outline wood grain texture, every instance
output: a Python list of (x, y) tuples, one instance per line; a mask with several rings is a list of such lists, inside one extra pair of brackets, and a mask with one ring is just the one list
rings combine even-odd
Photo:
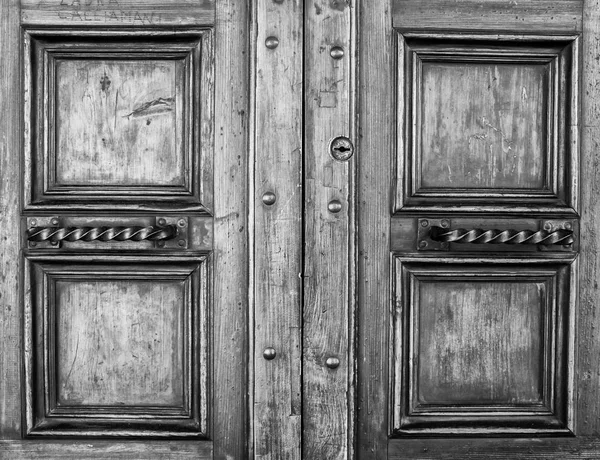
[(440, 63), (425, 61), (422, 65), (421, 163), (420, 182), (423, 188), (543, 189), (546, 185), (545, 165), (551, 160), (546, 139), (548, 106), (551, 102), (547, 93), (550, 75), (548, 66), (541, 64), (537, 65)]
[(188, 459), (201, 460), (214, 460), (212, 442), (178, 441), (145, 441), (121, 442), (113, 440), (100, 441), (90, 440), (82, 442), (47, 440), (40, 441), (32, 440), (26, 441), (0, 441), (0, 458), (14, 460), (31, 460), (35, 459), (52, 460), (70, 459), (75, 460), (138, 460), (142, 458), (146, 460)]
[(520, 32), (529, 33), (542, 29), (552, 33), (565, 33), (580, 32), (582, 28), (581, 11), (583, 0), (527, 0), (519, 1), (493, 0), (489, 1), (473, 0), (435, 0), (424, 2), (420, 0), (393, 0), (393, 27), (405, 30), (457, 30), (466, 31), (471, 30)]
[(475, 439), (471, 438), (453, 439), (414, 439), (394, 440), (390, 441), (390, 460), (404, 460), (408, 459), (423, 460), (480, 460), (484, 459), (499, 460), (594, 460), (599, 457), (600, 447), (600, 440), (596, 437), (578, 437), (576, 438), (535, 438), (509, 439), (504, 438), (490, 439)]
[(249, 418), (248, 381), (250, 356), (249, 351), (249, 240), (248, 210), (250, 206), (248, 178), (249, 156), (250, 62), (249, 48), (250, 38), (250, 12), (248, 3), (235, 0), (220, 0), (217, 10), (215, 37), (215, 100), (219, 102), (215, 106), (215, 178), (214, 245), (214, 303), (212, 308), (213, 316), (213, 378), (215, 383), (211, 411), (213, 421), (211, 437), (214, 441), (214, 458), (218, 460), (248, 458)]
[(215, 0), (178, 0), (166, 2), (158, 0), (21, 0), (22, 10), (22, 23), (29, 25), (41, 25), (52, 24), (64, 26), (168, 26), (213, 25), (215, 21)]
[(358, 2), (358, 52), (359, 66), (357, 91), (359, 96), (357, 154), (357, 204), (357, 238), (358, 260), (357, 292), (359, 300), (357, 310), (357, 409), (356, 458), (373, 460), (387, 459), (388, 441), (389, 381), (390, 281), (390, 250), (389, 246), (392, 174), (393, 169), (392, 154), (396, 140), (394, 123), (395, 103), (392, 93), (394, 85), (394, 35), (391, 25), (391, 4), (386, 1)]
[(598, 300), (600, 296), (600, 286), (598, 282), (600, 275), (600, 235), (598, 231), (600, 216), (600, 201), (598, 197), (600, 190), (600, 164), (597, 153), (600, 146), (600, 50), (600, 3), (596, 0), (585, 0), (584, 5), (584, 30), (582, 48), (582, 102), (581, 125), (582, 136), (581, 149), (581, 248), (579, 291), (579, 306), (577, 326), (578, 359), (577, 363), (578, 399), (576, 416), (577, 424), (577, 434), (583, 436), (600, 436), (600, 350), (600, 315), (598, 311)]
[(22, 101), (20, 79), (20, 57), (19, 2), (15, 0), (0, 2), (0, 54), (2, 61), (0, 68), (0, 108), (4, 116), (0, 117), (0, 224), (4, 230), (0, 242), (0, 331), (0, 380), (2, 388), (0, 392), (0, 439), (20, 439), (22, 414), (21, 409), (20, 375), (22, 352), (21, 328), (22, 312), (18, 287), (19, 271), (21, 264), (19, 255), (20, 227), (19, 220), (20, 154), (22, 135), (21, 113)]
[(161, 60), (130, 61), (88, 60), (58, 60), (56, 67), (56, 102), (57, 119), (56, 180), (59, 185), (137, 186), (142, 185), (166, 186), (173, 185), (185, 186), (184, 169), (186, 165), (183, 143), (186, 125), (183, 116), (183, 61)]
[(415, 378), (415, 403), (441, 405), (533, 404), (543, 402), (544, 383), (541, 379), (548, 363), (543, 359), (542, 349), (547, 350), (549, 344), (544, 337), (544, 318), (548, 313), (542, 300), (552, 293), (544, 283), (499, 281), (477, 281), (472, 279), (460, 281), (422, 280), (418, 283), (418, 303), (415, 321), (415, 342), (414, 359), (417, 367)]
[[(344, 459), (351, 457), (351, 417), (348, 404), (352, 404), (350, 383), (353, 377), (353, 343), (349, 340), (354, 296), (350, 294), (349, 280), (354, 268), (352, 249), (353, 234), (352, 221), (353, 215), (354, 157), (346, 162), (335, 161), (328, 152), (330, 140), (341, 135), (354, 138), (353, 90), (355, 62), (353, 53), (354, 39), (352, 28), (355, 9), (345, 3), (320, 0), (306, 6), (305, 16), (304, 113), (304, 176), (305, 183), (304, 228), (305, 249), (304, 260), (303, 342), (303, 458)], [(342, 210), (336, 213), (327, 210), (330, 200), (340, 200)], [(341, 59), (335, 59), (329, 54), (333, 46), (342, 47), (344, 54)], [(339, 368), (331, 369), (326, 366), (326, 360), (332, 356), (340, 360)]]
[[(271, 0), (257, 0), (256, 5), (256, 52), (255, 133), (254, 208), (255, 223), (254, 272), (255, 315), (254, 320), (254, 454), (256, 459), (301, 459), (301, 416), (302, 412), (301, 379), (302, 356), (301, 343), (302, 311), (302, 190), (302, 164), (303, 46), (303, 2), (299, 0), (276, 3)], [(264, 192), (274, 192), (276, 199), (275, 204), (267, 205), (262, 200)], [(263, 358), (263, 349), (273, 347), (278, 355), (272, 360)], [(266, 48), (267, 37), (277, 37), (279, 43), (276, 48)]]
[(184, 367), (184, 318), (186, 297), (182, 281), (140, 280), (64, 280), (54, 281), (55, 302), (56, 340), (57, 404), (69, 406), (137, 406), (150, 405), (184, 407), (185, 372)]

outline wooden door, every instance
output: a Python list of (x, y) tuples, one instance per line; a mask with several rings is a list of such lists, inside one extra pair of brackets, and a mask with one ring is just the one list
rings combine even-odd
[(10, 0), (1, 5), (3, 69), (1, 73), (2, 135), (1, 161), (2, 293), (0, 452), (1, 458), (243, 458), (247, 455), (248, 357), (248, 136), (249, 74), (249, 15), (246, 5), (225, 1), (180, 1), (171, 2)]
[(358, 189), (358, 343), (357, 458), (577, 458), (598, 456), (598, 315), (597, 220), (598, 70), (597, 55), (599, 4), (592, 1), (530, 1), (516, 2), (391, 0), (359, 6), (359, 135), (357, 139)]

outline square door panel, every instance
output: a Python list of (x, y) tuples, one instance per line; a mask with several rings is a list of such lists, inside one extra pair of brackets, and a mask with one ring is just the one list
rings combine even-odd
[(26, 102), (26, 202), (29, 208), (72, 206), (96, 207), (108, 202), (113, 206), (192, 206), (210, 208), (212, 173), (212, 90), (210, 33), (199, 31), (178, 37), (142, 37), (86, 36), (76, 37), (34, 32), (27, 34), (28, 61), (25, 66), (26, 81), (31, 85), (31, 96)]
[(434, 263), (406, 263), (396, 260), (396, 303), (399, 309), (394, 324), (395, 352), (396, 356), (394, 386), (395, 399), (393, 432), (400, 435), (445, 434), (569, 434), (568, 369), (568, 336), (571, 267), (567, 265), (540, 264), (496, 265), (492, 262), (439, 265)]
[(577, 155), (577, 130), (570, 127), (577, 122), (577, 56), (575, 41), (553, 41), (540, 38), (519, 42), (504, 40), (491, 41), (482, 36), (468, 39), (400, 37), (399, 52), (399, 130), (397, 207), (449, 205), (458, 206), (477, 204), (511, 206), (527, 203), (557, 207), (574, 207)]
[(52, 436), (56, 435), (181, 436), (199, 437), (206, 433), (206, 365), (206, 323), (207, 281), (205, 264), (154, 265), (137, 265), (67, 264), (55, 262), (28, 262), (28, 282), (32, 287), (32, 294), (27, 305), (27, 323), (26, 334), (31, 350), (27, 357), (28, 389), (28, 435)]

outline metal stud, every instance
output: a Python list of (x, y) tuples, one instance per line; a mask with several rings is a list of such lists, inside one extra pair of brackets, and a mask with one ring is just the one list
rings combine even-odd
[(51, 224), (53, 225), (57, 225), (59, 224), (59, 220), (57, 218), (53, 218), (52, 220), (51, 218)]
[(183, 219), (179, 219), (177, 224), (178, 224), (179, 227), (185, 227), (186, 225), (186, 221)]
[(445, 219), (444, 218), (441, 222), (441, 227), (443, 228), (447, 228), (451, 225), (450, 224), (449, 220)]
[(30, 222), (30, 226), (35, 226), (37, 225), (37, 221), (35, 219), (31, 219)]
[(274, 204), (276, 201), (276, 196), (273, 192), (269, 191), (267, 192), (265, 192), (262, 197), (262, 200), (264, 204), (269, 206)]
[(326, 366), (331, 369), (335, 369), (340, 366), (340, 361), (338, 358), (334, 357), (328, 357), (326, 361)]
[(278, 47), (279, 43), (278, 37), (270, 36), (265, 40), (265, 46), (269, 49), (274, 49)]
[(163, 218), (159, 218), (161, 219), (158, 219), (157, 223), (159, 226), (163, 226), (166, 225), (166, 220)]
[(333, 200), (328, 203), (328, 210), (332, 213), (337, 213), (341, 211), (342, 209), (342, 205), (340, 201), (338, 200)]
[(335, 46), (331, 48), (330, 52), (330, 56), (334, 59), (338, 60), (342, 58), (344, 55), (344, 51), (342, 47), (338, 46)]
[(270, 347), (267, 347), (263, 352), (263, 357), (267, 360), (273, 360), (276, 356), (276, 352), (274, 348)]

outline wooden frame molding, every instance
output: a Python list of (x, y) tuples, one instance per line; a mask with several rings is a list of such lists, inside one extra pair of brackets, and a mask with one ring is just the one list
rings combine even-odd
[[(176, 35), (155, 33), (146, 36), (138, 31), (81, 31), (65, 30), (26, 30), (24, 38), (25, 59), (24, 63), (25, 81), (31, 95), (25, 102), (25, 169), (25, 210), (73, 209), (73, 202), (87, 209), (100, 209), (108, 202), (118, 209), (139, 208), (140, 203), (149, 208), (173, 208), (200, 211), (208, 214), (213, 207), (212, 198), (213, 150), (213, 47), (212, 30), (185, 30)], [(57, 160), (61, 156), (71, 157), (80, 154), (60, 150), (59, 128), (68, 107), (60, 107), (58, 96), (59, 78), (74, 78), (58, 72), (59, 66), (98, 65), (103, 63), (126, 68), (134, 64), (161, 63), (172, 67), (175, 93), (144, 103), (139, 102), (128, 110), (117, 109), (119, 94), (117, 89), (114, 113), (115, 129), (122, 119), (143, 118), (148, 126), (154, 117), (172, 112), (176, 129), (172, 143), (172, 165), (178, 164), (174, 183), (111, 184), (100, 181), (101, 177), (86, 179), (76, 177), (63, 183), (60, 178), (61, 170)], [(129, 163), (123, 175), (141, 174)], [(146, 153), (138, 150), (134, 155), (141, 159)], [(106, 85), (110, 91), (110, 78), (105, 74)], [(73, 166), (64, 160), (61, 168)], [(158, 180), (162, 176), (158, 170), (153, 173)], [(97, 83), (98, 88), (103, 87), (101, 78)]]
[[(25, 297), (25, 341), (28, 345), (25, 358), (26, 384), (27, 436), (120, 436), (185, 437), (204, 438), (208, 436), (208, 402), (210, 398), (208, 379), (208, 335), (209, 327), (208, 306), (210, 302), (208, 259), (203, 257), (197, 262), (189, 261), (175, 265), (140, 260), (116, 266), (99, 263), (78, 263), (68, 259), (59, 261), (38, 255), (26, 258), (25, 283), (31, 287)], [(168, 287), (173, 293), (175, 288), (179, 293), (170, 301), (182, 301), (173, 312), (162, 312), (179, 323), (180, 330), (170, 330), (173, 341), (173, 373), (170, 380), (177, 383), (181, 374), (181, 399), (178, 404), (94, 403), (74, 403), (63, 399), (59, 381), (66, 385), (76, 363), (79, 338), (69, 373), (58, 367), (65, 359), (59, 355), (67, 350), (58, 346), (58, 340), (70, 340), (59, 327), (59, 309), (66, 307), (59, 304), (59, 298), (67, 299), (78, 291), (78, 285), (89, 283), (123, 283), (129, 280), (137, 281), (140, 295), (152, 285)], [(113, 399), (119, 396), (115, 395), (102, 395), (101, 399)], [(130, 364), (133, 372), (136, 358), (131, 355)], [(166, 335), (157, 339), (156, 345), (170, 337)], [(165, 383), (156, 381), (155, 388), (164, 388)], [(101, 301), (100, 297), (87, 299), (92, 303)], [(131, 310), (130, 315), (134, 310), (134, 305), (123, 305)], [(175, 396), (180, 390), (171, 389)], [(61, 321), (69, 321), (62, 314)], [(78, 368), (87, 364), (78, 362)], [(145, 340), (154, 340), (146, 335)], [(57, 284), (62, 283), (60, 292)], [(104, 312), (98, 312), (104, 319)]]

